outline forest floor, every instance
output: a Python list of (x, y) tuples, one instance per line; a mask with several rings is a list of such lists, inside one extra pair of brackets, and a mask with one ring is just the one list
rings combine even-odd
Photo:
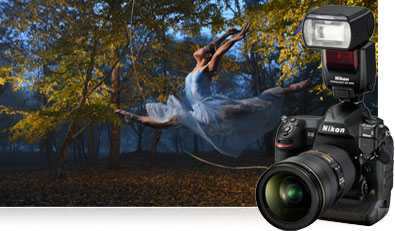
[[(99, 160), (96, 167), (89, 167), (83, 164), (73, 164), (69, 166), (68, 178), (64, 180), (55, 179), (50, 171), (45, 169), (15, 170), (0, 171), (0, 206), (160, 206), (255, 206), (255, 186), (264, 169), (235, 170), (219, 168), (200, 162), (185, 154), (141, 152), (134, 152), (121, 155), (121, 169), (112, 171), (107, 170), (107, 159)], [(247, 152), (237, 159), (228, 158), (216, 153), (201, 153), (200, 156), (211, 161), (232, 166), (267, 165), (268, 161), (264, 159), (262, 153)]]

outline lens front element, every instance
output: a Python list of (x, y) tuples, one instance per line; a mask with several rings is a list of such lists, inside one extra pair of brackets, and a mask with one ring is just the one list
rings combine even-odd
[(292, 181), (288, 178), (285, 180), (287, 183), (282, 182), (282, 184), (280, 187), (280, 193), (282, 200), (288, 204), (293, 204), (297, 205), (302, 200), (303, 196), (303, 192), (301, 186), (292, 182), (287, 182), (287, 181)]
[(309, 210), (311, 201), (309, 197), (309, 193), (304, 183), (294, 175), (290, 173), (278, 173), (270, 178), (266, 186), (265, 193), (264, 197), (268, 206), (272, 213), (280, 219), (286, 221), (293, 222), (299, 220), (304, 217)]

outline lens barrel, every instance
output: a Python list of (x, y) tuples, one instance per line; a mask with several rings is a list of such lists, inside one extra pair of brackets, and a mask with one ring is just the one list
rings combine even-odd
[(256, 198), (258, 207), (263, 215), (270, 223), (278, 228), (285, 230), (294, 230), (304, 228), (313, 222), (328, 208), (339, 198), (350, 190), (355, 180), (356, 170), (352, 157), (346, 150), (332, 145), (321, 145), (313, 150), (307, 151), (279, 162), (275, 164), (262, 175), (257, 184)]

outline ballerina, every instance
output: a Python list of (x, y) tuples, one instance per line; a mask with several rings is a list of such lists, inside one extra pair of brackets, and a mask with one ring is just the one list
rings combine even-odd
[[(185, 80), (185, 91), (187, 99), (193, 110), (191, 110), (182, 105), (179, 100), (172, 95), (168, 97), (167, 104), (157, 103), (146, 103), (146, 109), (149, 116), (142, 116), (118, 109), (113, 112), (124, 116), (125, 122), (130, 124), (134, 122), (138, 122), (144, 125), (157, 129), (168, 128), (180, 124), (190, 129), (202, 137), (214, 146), (222, 154), (237, 158), (245, 148), (267, 132), (274, 129), (277, 125), (281, 115), (281, 107), (284, 95), (306, 89), (312, 82), (307, 80), (285, 87), (275, 87), (264, 91), (255, 97), (244, 99), (233, 99), (224, 95), (214, 94), (210, 93), (210, 84), (212, 76), (217, 69), (223, 55), (237, 42), (243, 39), (250, 28), (251, 24), (247, 23), (241, 31), (234, 29), (230, 29), (223, 35), (206, 46), (196, 50), (193, 55), (197, 63), (193, 71), (188, 74)], [(221, 46), (220, 45), (227, 37), (236, 34), (237, 34)]]

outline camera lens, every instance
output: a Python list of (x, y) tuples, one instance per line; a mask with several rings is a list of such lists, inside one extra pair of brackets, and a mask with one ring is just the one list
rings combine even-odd
[(308, 190), (305, 184), (295, 175), (291, 173), (284, 172), (275, 175), (269, 179), (265, 190), (264, 195), (266, 199), (268, 207), (270, 208), (274, 215), (285, 221), (296, 221), (300, 219), (305, 216), (308, 210), (310, 203), (310, 199)]
[(280, 189), (280, 193), (282, 200), (288, 204), (293, 204), (297, 205), (301, 200), (303, 198), (303, 194), (301, 186), (295, 182), (291, 182), (293, 181), (297, 181), (297, 179), (293, 179), (287, 178), (281, 184)]
[(275, 164), (262, 175), (257, 185), (256, 198), (258, 207), (265, 218), (272, 224), (280, 229), (289, 230), (301, 229), (307, 226), (316, 220), (329, 207), (340, 197), (350, 190), (354, 182), (356, 173), (355, 166), (349, 153), (343, 149), (330, 145), (323, 145), (314, 150), (308, 151), (282, 161)]

